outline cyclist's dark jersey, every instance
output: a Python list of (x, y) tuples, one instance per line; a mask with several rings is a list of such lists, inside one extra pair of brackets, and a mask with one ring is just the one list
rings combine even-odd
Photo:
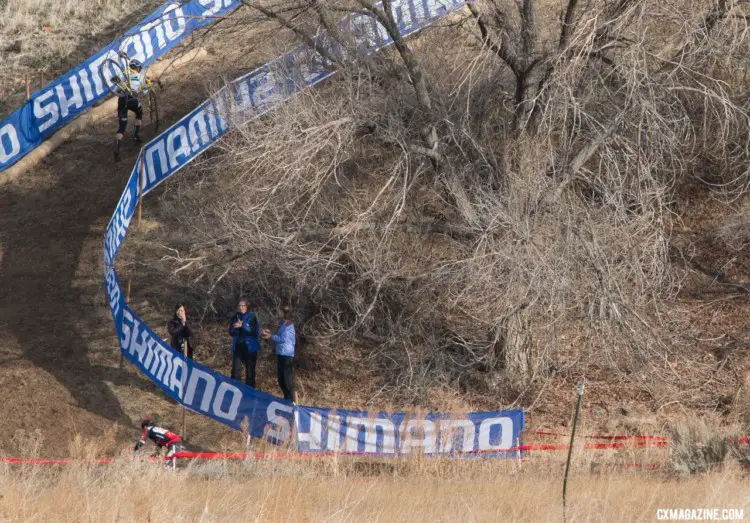
[(144, 428), (140, 443), (144, 444), (147, 437), (151, 439), (158, 447), (164, 447), (173, 444), (182, 442), (181, 437), (171, 431), (155, 426)]

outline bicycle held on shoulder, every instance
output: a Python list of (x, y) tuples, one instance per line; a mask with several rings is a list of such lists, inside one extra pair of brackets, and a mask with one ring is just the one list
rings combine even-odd
[(144, 96), (143, 92), (136, 91), (131, 85), (130, 76), (127, 72), (129, 68), (130, 58), (125, 52), (119, 51), (117, 60), (109, 56), (101, 65), (99, 71), (100, 77), (111, 93), (118, 97), (123, 95), (140, 99), (145, 102), (148, 108), (148, 118), (143, 125), (152, 127), (154, 133), (158, 132), (159, 124), (158, 99), (154, 88), (150, 88)]

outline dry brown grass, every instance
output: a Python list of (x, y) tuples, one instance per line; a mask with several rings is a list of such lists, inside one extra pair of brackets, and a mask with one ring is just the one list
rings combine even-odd
[[(447, 459), (416, 457), (400, 459), (353, 458), (345, 456), (254, 460), (243, 462), (199, 461), (181, 466), (175, 473), (156, 463), (131, 461), (131, 451), (125, 448), (112, 465), (102, 466), (83, 464), (100, 453), (101, 441), (84, 441), (79, 435), (70, 446), (69, 455), (80, 463), (62, 467), (18, 465), (0, 467), (0, 521), (356, 521), (554, 521), (562, 519), (561, 487), (565, 453), (535, 451), (523, 462), (513, 459)], [(709, 474), (676, 477), (668, 466), (671, 452), (662, 448), (611, 451), (583, 450), (585, 431), (576, 442), (568, 491), (568, 516), (570, 521), (652, 521), (658, 508), (729, 508), (750, 511), (750, 501), (746, 495), (747, 469), (736, 459), (728, 459)], [(34, 440), (26, 440), (25, 456), (36, 456), (39, 449)], [(657, 472), (637, 467), (646, 465), (661, 466)], [(549, 441), (563, 444), (564, 437)]]
[(42, 67), (49, 66), (46, 62), (54, 57), (61, 58), (71, 53), (81, 44), (82, 37), (91, 37), (114, 22), (127, 20), (133, 15), (135, 10), (146, 7), (157, 6), (160, 2), (152, 0), (10, 0), (0, 7), (0, 49), (9, 56), (11, 63)]
[(0, 89), (3, 93), (3, 101), (0, 105), (0, 114), (4, 114), (20, 105), (25, 97), (25, 77), (30, 76), (30, 86), (32, 92), (40, 87), (39, 73), (43, 71), (48, 82), (94, 52), (110, 38), (123, 33), (145, 12), (161, 3), (154, 0), (7, 0), (0, 3)]
[(79, 37), (86, 34), (86, 30), (91, 29), (92, 25), (84, 26), (87, 22), (93, 24), (121, 19), (130, 14), (133, 8), (151, 3), (155, 6), (160, 2), (153, 0), (46, 0), (11, 0), (4, 2), (1, 9), (2, 15), (2, 28), (4, 33), (10, 35), (19, 35), (25, 32), (47, 27), (72, 35), (76, 29)]
[[(388, 465), (365, 468), (338, 466), (333, 462), (255, 463), (239, 464), (203, 463), (174, 473), (158, 465), (135, 463), (123, 459), (110, 467), (76, 466), (55, 470), (43, 468), (5, 468), (0, 471), (0, 520), (14, 521), (348, 521), (561, 521), (561, 469), (545, 470), (528, 465), (519, 470), (515, 464), (502, 461), (463, 461), (461, 467), (446, 468), (435, 475), (425, 471), (426, 466), (396, 469)], [(746, 491), (747, 478), (735, 469), (682, 480), (669, 480), (647, 473), (624, 473), (601, 475), (576, 471), (567, 488), (570, 521), (654, 521), (657, 508), (735, 508), (750, 511)]]

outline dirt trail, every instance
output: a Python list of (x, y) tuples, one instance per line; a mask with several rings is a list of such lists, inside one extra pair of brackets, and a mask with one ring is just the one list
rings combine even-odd
[[(102, 426), (97, 421), (106, 420), (128, 425), (129, 420), (107, 382), (123, 382), (143, 386), (135, 376), (118, 372), (113, 364), (92, 363), (91, 351), (109, 349), (114, 353), (114, 339), (102, 300), (97, 242), (129, 171), (130, 162), (112, 166), (111, 133), (103, 126), (91, 130), (91, 134), (67, 143), (18, 185), (0, 188), (0, 240), (3, 256), (0, 272), (0, 353), (3, 363), (0, 373), (0, 385), (7, 394), (1, 411), (0, 441), (8, 442), (22, 430), (28, 431), (35, 427), (54, 433), (67, 424), (74, 431), (76, 422)], [(77, 408), (90, 414), (81, 418), (72, 412)], [(56, 450), (57, 442), (47, 442), (48, 446)], [(78, 427), (79, 431), (88, 432), (90, 428)]]
[[(60, 147), (33, 170), (14, 182), (0, 187), (0, 389), (5, 393), (0, 408), (0, 455), (30, 455), (30, 443), (40, 442), (42, 457), (67, 457), (71, 442), (78, 433), (87, 439), (106, 435), (99, 453), (114, 453), (139, 434), (137, 420), (144, 415), (158, 415), (168, 426), (180, 427), (181, 410), (152, 383), (128, 365), (119, 370), (119, 353), (102, 280), (102, 242), (105, 228), (131, 170), (138, 148), (131, 142), (124, 144), (124, 159), (119, 165), (112, 162), (115, 115)], [(746, 319), (750, 304), (747, 292), (736, 296), (705, 297), (689, 294), (679, 307), (695, 318), (693, 337), (702, 341), (685, 348), (707, 354), (700, 376), (695, 369), (680, 369), (698, 383), (687, 387), (680, 402), (670, 401), (661, 412), (666, 415), (673, 409), (714, 411), (721, 405), (734, 416), (740, 409), (738, 381), (744, 394), (750, 384), (750, 333)], [(186, 71), (172, 72), (164, 78), (168, 90), (160, 95), (162, 130), (207, 97), (206, 85), (216, 85), (224, 75), (234, 78), (280, 52), (271, 38), (255, 38), (268, 48), (256, 50), (244, 34), (227, 45), (206, 46), (213, 55)], [(620, 432), (638, 407), (643, 407), (649, 416), (663, 407), (655, 398), (645, 398), (626, 381), (613, 381), (605, 368), (599, 376), (586, 376), (591, 386), (584, 408), (592, 424)], [(346, 407), (363, 387), (363, 363), (356, 353), (337, 353), (320, 358), (307, 391), (312, 402)], [(750, 250), (746, 244), (737, 252), (724, 252), (709, 242), (724, 210), (716, 203), (695, 216), (687, 243), (694, 243), (705, 255), (704, 267), (726, 267), (724, 259), (738, 260), (726, 277), (732, 281), (747, 282)], [(563, 425), (569, 417), (576, 376), (561, 375), (551, 379), (534, 404), (533, 416)], [(202, 416), (189, 414), (188, 442), (196, 447), (216, 450), (236, 448), (242, 436)], [(133, 289), (134, 307), (143, 314), (142, 304), (152, 293), (147, 279)], [(690, 282), (684, 291), (714, 289), (713, 279), (704, 275)], [(271, 365), (261, 366), (261, 387), (274, 388)], [(471, 397), (473, 407), (494, 408), (490, 398)], [(748, 203), (731, 213), (746, 217)], [(299, 384), (306, 383), (305, 369), (300, 369)], [(145, 139), (152, 138), (151, 130), (144, 128)]]
[[(42, 437), (42, 455), (61, 456), (69, 454), (68, 444), (76, 433), (88, 437), (103, 434), (117, 424), (109, 443), (135, 437), (138, 417), (159, 411), (176, 422), (179, 412), (150, 381), (128, 368), (118, 370), (119, 354), (102, 282), (102, 242), (104, 230), (128, 177), (138, 151), (136, 143), (124, 142), (123, 162), (113, 164), (113, 138), (117, 117), (110, 119), (92, 127), (86, 133), (66, 143), (18, 181), (0, 188), (0, 389), (5, 393), (0, 412), (0, 453), (28, 453), (28, 436)], [(179, 72), (164, 78), (169, 89), (161, 95), (162, 130), (206, 97), (202, 79), (193, 74), (188, 83), (177, 76)], [(146, 127), (143, 134), (149, 140), (153, 133)]]

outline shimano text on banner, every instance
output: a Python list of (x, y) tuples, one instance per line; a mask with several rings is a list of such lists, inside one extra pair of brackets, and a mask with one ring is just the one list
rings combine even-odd
[(106, 98), (110, 93), (102, 76), (102, 65), (110, 58), (118, 61), (118, 53), (122, 52), (148, 65), (161, 57), (195, 30), (214, 22), (218, 16), (225, 15), (242, 4), (239, 0), (192, 0), (188, 2), (169, 2), (157, 9), (125, 34), (75, 68), (31, 95), (25, 105), (0, 122), (0, 171), (5, 170), (41, 144), (46, 139), (87, 109)]
[[(114, 267), (115, 259), (126, 234), (139, 198), (140, 171), (144, 172), (144, 195), (212, 145), (229, 130), (229, 123), (244, 123), (263, 114), (296, 93), (335, 74), (333, 65), (308, 46), (299, 46), (285, 55), (234, 81), (144, 147), (106, 230), (104, 242), (105, 279), (110, 306), (121, 350), (126, 357), (170, 396), (184, 406), (238, 430), (246, 419), (250, 435), (283, 444), (296, 433), (299, 451), (307, 453), (346, 452), (393, 456), (420, 452), (428, 455), (509, 456), (516, 453), (524, 422), (523, 410), (462, 414), (415, 414), (332, 410), (297, 406), (292, 403), (258, 391), (188, 359), (161, 340), (126, 304)], [(456, 0), (403, 0), (393, 2), (393, 11), (402, 34), (409, 35), (463, 7), (465, 2)], [(355, 13), (339, 22), (340, 28), (353, 34), (358, 45), (368, 53), (384, 48), (393, 43), (386, 31), (367, 13)], [(335, 57), (344, 58), (344, 51), (323, 34), (316, 36), (318, 45), (325, 45)]]
[[(209, 147), (229, 130), (228, 120), (240, 124), (258, 117), (303, 89), (310, 87), (335, 74), (332, 64), (307, 45), (301, 45), (275, 60), (235, 80), (145, 146), (146, 183), (144, 189), (144, 195), (186, 165)], [(396, 0), (391, 3), (401, 35), (408, 36), (465, 6), (464, 0)], [(360, 49), (371, 52), (390, 46), (393, 42), (385, 29), (372, 16), (358, 11), (339, 22), (340, 30), (352, 33)], [(345, 60), (344, 50), (323, 33), (316, 37), (317, 44), (325, 47), (332, 54)]]
[(345, 453), (386, 455), (390, 456), (415, 454), (436, 455), (442, 454), (466, 456), (514, 456), (517, 449), (524, 423), (524, 414), (522, 410), (514, 410), (498, 412), (475, 412), (462, 415), (429, 413), (424, 415), (380, 412), (372, 413), (366, 412), (299, 407), (295, 411), (297, 438), (300, 452), (319, 453)]

